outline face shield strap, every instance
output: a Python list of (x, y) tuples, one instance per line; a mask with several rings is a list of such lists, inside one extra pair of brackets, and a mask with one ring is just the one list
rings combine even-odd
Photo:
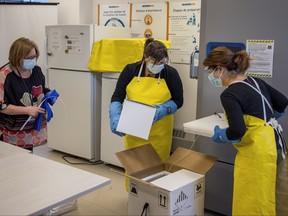
[(141, 64), (138, 74), (137, 82), (141, 81), (140, 80), (140, 76), (143, 68), (144, 60)]

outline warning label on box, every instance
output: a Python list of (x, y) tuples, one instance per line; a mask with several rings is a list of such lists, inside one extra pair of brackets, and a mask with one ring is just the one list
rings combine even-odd
[(204, 182), (200, 182), (194, 186), (194, 198), (196, 198), (200, 196), (204, 193)]
[(158, 202), (159, 206), (166, 209), (167, 207), (168, 209), (168, 195), (166, 193), (160, 192), (158, 194)]
[[(189, 199), (189, 195), (187, 195), (184, 191), (180, 191), (179, 195), (176, 198), (175, 202), (175, 206), (173, 210), (173, 215), (177, 215), (181, 212), (189, 208), (191, 208), (192, 204), (191, 206), (191, 201)], [(190, 196), (191, 198), (191, 193)]]
[(135, 195), (133, 196), (138, 196), (138, 187), (136, 182), (130, 180), (130, 194)]

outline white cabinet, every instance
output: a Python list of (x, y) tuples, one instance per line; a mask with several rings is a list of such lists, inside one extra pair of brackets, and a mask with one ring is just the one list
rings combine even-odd
[(125, 149), (124, 144), (124, 138), (112, 133), (110, 128), (109, 109), (111, 98), (115, 89), (119, 74), (120, 73), (103, 73), (102, 76), (102, 93), (101, 112), (102, 110), (101, 119), (101, 155), (100, 157), (103, 162), (115, 165), (121, 167), (123, 167), (122, 166), (119, 161), (115, 154), (117, 152), (122, 151)]

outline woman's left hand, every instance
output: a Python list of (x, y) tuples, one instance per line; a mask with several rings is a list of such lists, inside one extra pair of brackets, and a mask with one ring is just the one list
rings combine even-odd
[(34, 106), (28, 106), (30, 107), (25, 107), (27, 110), (27, 114), (30, 116), (37, 117), (38, 113), (45, 113), (45, 109), (40, 107)]

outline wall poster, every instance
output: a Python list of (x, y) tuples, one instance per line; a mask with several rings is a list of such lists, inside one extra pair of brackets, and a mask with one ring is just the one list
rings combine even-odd
[(246, 49), (251, 59), (250, 66), (250, 67), (247, 72), (246, 75), (250, 76), (267, 77), (272, 77), (273, 65), (274, 44), (275, 40), (247, 40), (246, 45)]
[(102, 5), (98, 5), (98, 15), (99, 13), (98, 25), (103, 26), (122, 27), (130, 27), (130, 4), (122, 4), (108, 5), (104, 5), (100, 4)]
[(132, 5), (132, 16), (131, 23), (132, 37), (135, 38), (147, 38), (152, 37), (156, 39), (168, 40), (167, 39), (167, 11), (168, 3), (135, 3), (133, 4)]
[(181, 2), (171, 2), (169, 9), (169, 27), (168, 38), (171, 42), (170, 57), (170, 61), (173, 63), (179, 63), (190, 64), (190, 59), (191, 53), (195, 50), (199, 50), (200, 26), (201, 0), (191, 0), (193, 1)]

